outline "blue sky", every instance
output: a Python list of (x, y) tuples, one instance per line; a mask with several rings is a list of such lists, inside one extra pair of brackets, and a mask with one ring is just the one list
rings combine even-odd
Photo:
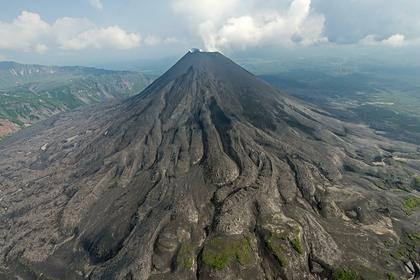
[(420, 0), (385, 1), (381, 0), (190, 0), (156, 0), (152, 1), (138, 0), (16, 0), (12, 1), (0, 0), (0, 60), (13, 60), (25, 63), (60, 64), (93, 64), (180, 55), (189, 48), (195, 46), (208, 50), (218, 50), (230, 55), (245, 53), (262, 54), (287, 52), (295, 49), (314, 53), (334, 48), (336, 51), (361, 48), (368, 51), (402, 52), (420, 47)]

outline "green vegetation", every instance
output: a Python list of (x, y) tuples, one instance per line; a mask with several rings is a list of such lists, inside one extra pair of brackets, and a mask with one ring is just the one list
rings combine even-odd
[(299, 237), (295, 237), (297, 238), (290, 240), (290, 242), (292, 246), (295, 250), (295, 251), (301, 255), (304, 251)]
[(418, 247), (420, 247), (420, 232), (418, 233), (408, 233), (407, 235), (410, 241), (414, 242), (412, 243)]
[(409, 252), (407, 248), (408, 247), (401, 245), (403, 246), (400, 246), (395, 250), (390, 253), (390, 256), (395, 259), (397, 260), (401, 260), (401, 261), (409, 257)]
[(420, 249), (420, 232), (416, 232), (418, 233), (407, 233), (407, 236), (408, 238), (406, 242), (406, 247), (407, 245), (408, 249), (410, 256), (416, 256), (416, 254)]
[[(74, 67), (50, 67), (27, 65), (12, 64), (7, 68), (0, 69), (0, 119), (6, 119), (20, 127), (45, 119), (54, 114), (77, 108), (82, 106), (99, 102), (108, 99), (126, 97), (138, 93), (150, 83), (151, 79), (140, 73), (130, 72), (107, 71), (90, 68)], [(20, 71), (24, 72), (21, 76)]]
[(420, 80), (418, 79), (419, 67), (403, 67), (401, 72), (392, 67), (379, 66), (373, 62), (357, 66), (345, 63), (338, 67), (329, 65), (329, 62), (321, 59), (315, 63), (306, 61), (304, 65), (291, 61), (289, 67), (285, 67), (284, 61), (280, 62), (276, 60), (268, 61), (263, 63), (256, 61), (250, 61), (244, 64), (251, 70), (264, 75), (260, 76), (267, 81), (294, 96), (316, 105), (338, 117), (346, 120), (366, 123), (376, 130), (380, 131), (393, 138), (416, 143), (420, 143), (420, 109), (420, 96), (417, 91), (420, 86)]
[(407, 198), (406, 198), (403, 203), (402, 206), (403, 211), (408, 215), (410, 215), (412, 214), (420, 208), (420, 197), (415, 196), (411, 196)]
[(392, 273), (387, 273), (387, 279), (390, 280), (397, 280), (397, 277)]
[(360, 278), (359, 274), (357, 272), (347, 269), (339, 269), (333, 273), (333, 275), (332, 279), (335, 280), (359, 280)]
[(398, 189), (392, 189), (390, 190), (394, 193), (401, 193), (408, 192), (406, 190)]
[(416, 176), (414, 179), (414, 188), (420, 188), (420, 176)]
[(194, 263), (194, 249), (192, 245), (188, 243), (183, 243), (180, 248), (177, 255), (176, 262), (178, 267), (186, 268), (187, 269), (191, 269)]
[(203, 262), (207, 265), (212, 267), (216, 269), (223, 269), (229, 265), (233, 260), (237, 260), (241, 265), (245, 266), (249, 264), (252, 260), (252, 251), (250, 243), (250, 238), (245, 236), (235, 237), (217, 236), (208, 241), (208, 242), (205, 246), (203, 253)]
[(285, 252), (287, 251), (287, 248), (283, 241), (287, 239), (285, 237), (284, 239), (277, 237), (272, 236), (267, 239), (267, 246), (269, 250), (273, 253), (280, 265), (281, 266), (283, 267), (287, 265), (287, 260), (285, 256)]
[(402, 261), (411, 258), (415, 258), (417, 254), (417, 252), (420, 248), (420, 232), (415, 232), (417, 233), (406, 233), (403, 237), (402, 241), (401, 242), (390, 254), (394, 259)]
[(269, 236), (266, 240), (266, 245), (267, 247), (275, 257), (281, 266), (283, 267), (287, 265), (287, 254), (290, 252), (292, 247), (294, 251), (300, 255), (304, 254), (304, 249), (301, 242), (300, 236), (300, 232), (299, 227), (293, 231), (284, 230), (280, 232), (272, 233)]

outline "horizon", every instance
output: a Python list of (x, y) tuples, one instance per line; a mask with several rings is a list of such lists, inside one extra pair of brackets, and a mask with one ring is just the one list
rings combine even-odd
[(217, 50), (234, 59), (249, 58), (281, 59), (285, 57), (296, 59), (303, 57), (320, 57), (326, 59), (333, 57), (352, 58), (374, 57), (385, 63), (392, 60), (393, 56), (399, 57), (393, 62), (406, 61), (420, 66), (420, 26), (415, 11), (420, 9), (420, 3), (407, 0), (401, 2), (384, 4), (377, 0), (340, 2), (312, 0), (272, 0), (261, 4), (254, 0), (204, 1), (197, 3), (191, 0), (156, 1), (152, 3), (143, 1), (81, 0), (70, 2), (43, 0), (35, 2), (20, 0), (7, 4), (0, 12), (0, 61), (12, 61), (24, 64), (93, 66), (98, 67), (117, 64), (122, 68), (124, 63), (147, 60), (154, 61), (179, 57), (192, 46), (206, 50)]

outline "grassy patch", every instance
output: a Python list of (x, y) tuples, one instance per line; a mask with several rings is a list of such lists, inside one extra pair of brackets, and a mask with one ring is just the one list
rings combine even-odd
[(403, 203), (402, 206), (403, 211), (408, 215), (410, 215), (412, 214), (420, 208), (420, 198), (416, 196), (411, 196), (407, 198), (406, 198)]
[(194, 263), (194, 249), (192, 245), (188, 243), (183, 243), (180, 248), (178, 252), (176, 260), (177, 264), (178, 267), (187, 268), (187, 269), (191, 269)]
[(208, 242), (205, 246), (203, 253), (203, 262), (207, 265), (212, 267), (216, 269), (223, 269), (229, 265), (233, 260), (237, 260), (241, 265), (245, 266), (249, 264), (252, 260), (252, 252), (249, 238), (244, 236), (237, 238), (228, 237), (222, 236), (217, 236), (208, 241)]
[(335, 280), (359, 280), (360, 278), (358, 273), (354, 271), (347, 269), (339, 269), (333, 273), (333, 275), (332, 279)]

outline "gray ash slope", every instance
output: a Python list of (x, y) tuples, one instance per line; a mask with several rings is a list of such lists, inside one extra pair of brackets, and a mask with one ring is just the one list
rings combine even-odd
[(341, 122), (318, 110), (280, 93), (219, 53), (189, 53), (166, 73), (140, 94), (123, 101), (97, 106), (59, 115), (34, 127), (20, 132), (0, 143), (0, 278), (11, 279), (165, 279), (331, 279), (335, 270), (353, 270), (369, 279), (384, 279), (388, 273), (408, 278), (418, 272), (418, 254), (419, 212), (406, 214), (401, 206), (406, 197), (418, 197), (411, 181), (414, 174), (419, 174), (419, 147), (389, 140), (375, 134), (366, 127)]

